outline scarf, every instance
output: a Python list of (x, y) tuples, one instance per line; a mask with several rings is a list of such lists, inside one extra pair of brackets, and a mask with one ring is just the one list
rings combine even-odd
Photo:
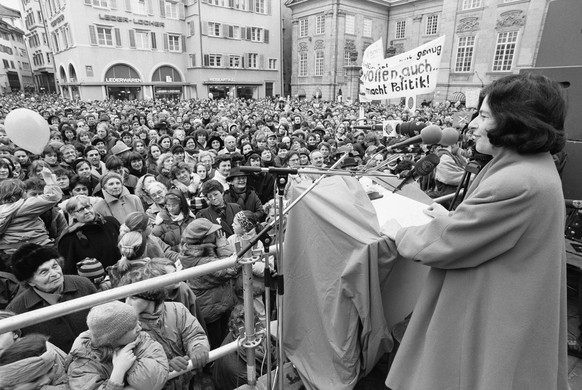
[(51, 344), (47, 342), (47, 351), (40, 356), (23, 359), (6, 365), (0, 366), (0, 388), (14, 387), (20, 384), (29, 382), (34, 379), (38, 378), (47, 373), (54, 365), (57, 354), (56, 350)]

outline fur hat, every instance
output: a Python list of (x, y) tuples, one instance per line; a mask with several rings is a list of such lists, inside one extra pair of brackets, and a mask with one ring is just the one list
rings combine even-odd
[(38, 245), (38, 244), (29, 243), (21, 246), (12, 256), (11, 260), (13, 268), (14, 274), (19, 281), (23, 282), (32, 278), (37, 269), (44, 263), (50, 260), (60, 258), (58, 252), (54, 249)]
[(213, 224), (212, 222), (207, 219), (203, 218), (198, 218), (190, 223), (183, 232), (182, 237), (182, 242), (190, 244), (196, 244), (200, 242), (203, 238), (212, 233), (222, 228), (220, 225)]
[(132, 330), (136, 327), (138, 320), (138, 314), (132, 306), (118, 301), (114, 301), (93, 307), (90, 311), (87, 317), (87, 324), (91, 340), (94, 347), (111, 346), (128, 332)]

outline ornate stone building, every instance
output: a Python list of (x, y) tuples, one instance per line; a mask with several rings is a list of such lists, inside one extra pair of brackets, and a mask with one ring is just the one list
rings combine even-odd
[(287, 0), (286, 5), (292, 9), (293, 37), (293, 51), (292, 94), (310, 98), (319, 96), (325, 99), (337, 99), (340, 94), (345, 100), (358, 98), (357, 82), (363, 51), (370, 44), (382, 37), (387, 56), (407, 51), (441, 36), (446, 36), (437, 89), (433, 94), (417, 97), (418, 101), (429, 100), (474, 101), (481, 87), (495, 79), (534, 66), (536, 53), (549, 0), (347, 0), (340, 2), (327, 2), (316, 0)]

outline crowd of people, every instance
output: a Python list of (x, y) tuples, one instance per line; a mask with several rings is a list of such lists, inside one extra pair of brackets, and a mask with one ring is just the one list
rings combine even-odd
[[(377, 169), (406, 176), (422, 153), (435, 152), (441, 159), (434, 174), (421, 180), (422, 188), (433, 198), (453, 192), (463, 176), (466, 163), (473, 155), (471, 137), (463, 135), (455, 145), (414, 145), (396, 155), (381, 148), (418, 134), (424, 126), (456, 127), (460, 135), (466, 123), (458, 122), (459, 113), (470, 116), (472, 112), (455, 103), (427, 104), (412, 112), (401, 106), (276, 99), (93, 101), (68, 101), (52, 95), (9, 95), (0, 97), (0, 295), (0, 318), (25, 312), (235, 255), (242, 239), (253, 238), (270, 217), (274, 199), (275, 176), (267, 172), (246, 173), (241, 166), (327, 169), (344, 156), (339, 168), (357, 170)], [(156, 389), (232, 389), (246, 382), (245, 350), (208, 365), (208, 350), (237, 339), (243, 322), (240, 264), (214, 273), (126, 298), (0, 335), (0, 389), (26, 384), (35, 389), (45, 385), (76, 389), (120, 389), (124, 387)], [(39, 156), (11, 143), (1, 122), (11, 110), (23, 107), (39, 112), (49, 124), (50, 140)], [(256, 288), (254, 304), (258, 330), (265, 312), (261, 288)], [(289, 187), (303, 181), (313, 181), (319, 174), (291, 174), (284, 196), (289, 197)], [(196, 370), (167, 381), (168, 372), (185, 370), (190, 360)], [(386, 121), (409, 125), (379, 130), (368, 125)], [(266, 354), (276, 355), (270, 347), (257, 354), (259, 370)], [(252, 271), (258, 278), (266, 271), (257, 264)]]

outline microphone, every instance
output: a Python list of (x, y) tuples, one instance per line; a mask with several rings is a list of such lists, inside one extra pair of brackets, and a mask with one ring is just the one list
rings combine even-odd
[(360, 125), (352, 126), (353, 129), (369, 130), (376, 131), (383, 131), (384, 129), (384, 125), (382, 124), (376, 124), (372, 125)]
[(440, 144), (444, 146), (450, 146), (456, 144), (459, 138), (459, 132), (455, 129), (451, 127), (445, 127), (442, 132), (442, 136), (439, 142), (439, 144)]
[(442, 132), (439, 126), (435, 125), (429, 125), (421, 130), (420, 134), (416, 136), (411, 137), (403, 141), (387, 147), (385, 148), (389, 151), (402, 148), (414, 144), (418, 143), (429, 144), (434, 144), (439, 143), (442, 137)]
[(394, 193), (399, 190), (411, 179), (415, 176), (420, 177), (428, 175), (433, 171), (440, 162), (440, 158), (436, 154), (432, 153), (424, 157), (419, 160), (402, 181), (392, 192)]
[(582, 200), (577, 200), (565, 199), (565, 204), (567, 208), (569, 208), (582, 209)]

